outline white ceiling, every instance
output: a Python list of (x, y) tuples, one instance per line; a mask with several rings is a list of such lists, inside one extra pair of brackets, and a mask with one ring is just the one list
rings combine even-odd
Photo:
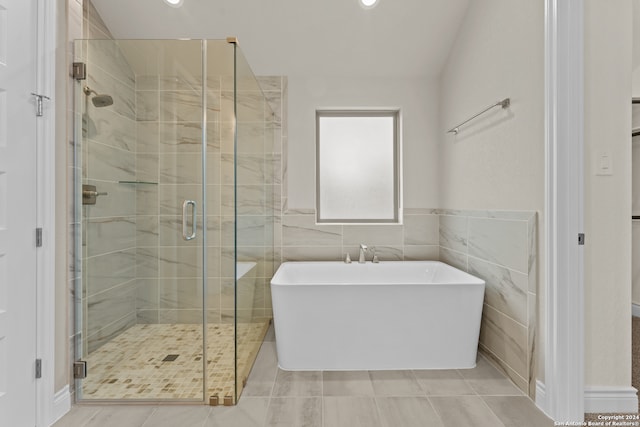
[(438, 75), (444, 64), (457, 33), (469, 0), (380, 0), (376, 7), (366, 10), (355, 0), (186, 0), (181, 8), (170, 7), (162, 0), (93, 0), (94, 5), (116, 39), (161, 39), (190, 38), (223, 39), (229, 36), (237, 36), (242, 50), (254, 72), (259, 75), (431, 76)]

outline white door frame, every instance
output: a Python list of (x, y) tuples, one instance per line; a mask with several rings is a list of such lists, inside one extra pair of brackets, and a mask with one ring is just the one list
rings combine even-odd
[(578, 246), (578, 234), (583, 231), (584, 198), (583, 179), (584, 116), (583, 111), (584, 89), (583, 83), (584, 65), (584, 4), (583, 0), (545, 0), (545, 222), (545, 300), (541, 317), (544, 323), (544, 384), (538, 384), (537, 404), (556, 421), (582, 421), (584, 414), (584, 313), (583, 246)]
[(57, 1), (45, 0), (37, 0), (38, 19), (37, 24), (37, 86), (33, 92), (48, 96), (52, 100), (44, 103), (44, 116), (37, 119), (37, 226), (43, 229), (42, 247), (37, 250), (37, 333), (37, 358), (42, 359), (42, 378), (38, 380), (36, 388), (37, 410), (36, 416), (37, 426), (50, 426), (55, 420), (54, 406), (55, 360), (55, 213), (56, 184), (55, 179), (55, 111), (53, 99), (55, 99), (55, 62), (57, 33), (56, 20)]

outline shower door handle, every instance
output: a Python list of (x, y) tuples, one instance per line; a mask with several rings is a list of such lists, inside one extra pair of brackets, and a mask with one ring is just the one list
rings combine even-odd
[[(196, 217), (197, 213), (196, 208), (196, 202), (192, 200), (184, 200), (182, 208), (182, 236), (184, 240), (188, 241), (194, 239), (196, 236)], [(190, 205), (192, 206), (192, 219), (191, 232), (189, 235), (188, 233), (187, 212)]]

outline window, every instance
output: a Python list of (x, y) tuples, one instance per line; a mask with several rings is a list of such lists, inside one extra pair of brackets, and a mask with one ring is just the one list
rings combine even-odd
[(316, 111), (317, 152), (316, 161), (316, 200), (317, 222), (325, 223), (398, 223), (400, 185), (399, 172), (399, 111)]

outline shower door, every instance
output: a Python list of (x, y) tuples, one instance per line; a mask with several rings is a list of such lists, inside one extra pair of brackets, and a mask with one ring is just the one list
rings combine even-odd
[[(206, 388), (205, 299), (219, 297), (219, 289), (207, 290), (207, 231), (215, 236), (217, 226), (207, 221), (207, 136), (215, 143), (215, 126), (205, 120), (207, 116), (214, 118), (219, 110), (219, 99), (209, 97), (203, 83), (203, 41), (85, 40), (76, 43), (76, 60), (86, 65), (86, 79), (76, 81), (76, 181), (76, 225), (80, 230), (75, 253), (80, 257), (76, 265), (82, 279), (77, 281), (75, 310), (76, 326), (75, 347), (76, 359), (87, 364), (86, 377), (76, 381), (77, 397), (82, 400), (161, 400), (204, 401)], [(77, 362), (78, 374), (84, 366)]]

